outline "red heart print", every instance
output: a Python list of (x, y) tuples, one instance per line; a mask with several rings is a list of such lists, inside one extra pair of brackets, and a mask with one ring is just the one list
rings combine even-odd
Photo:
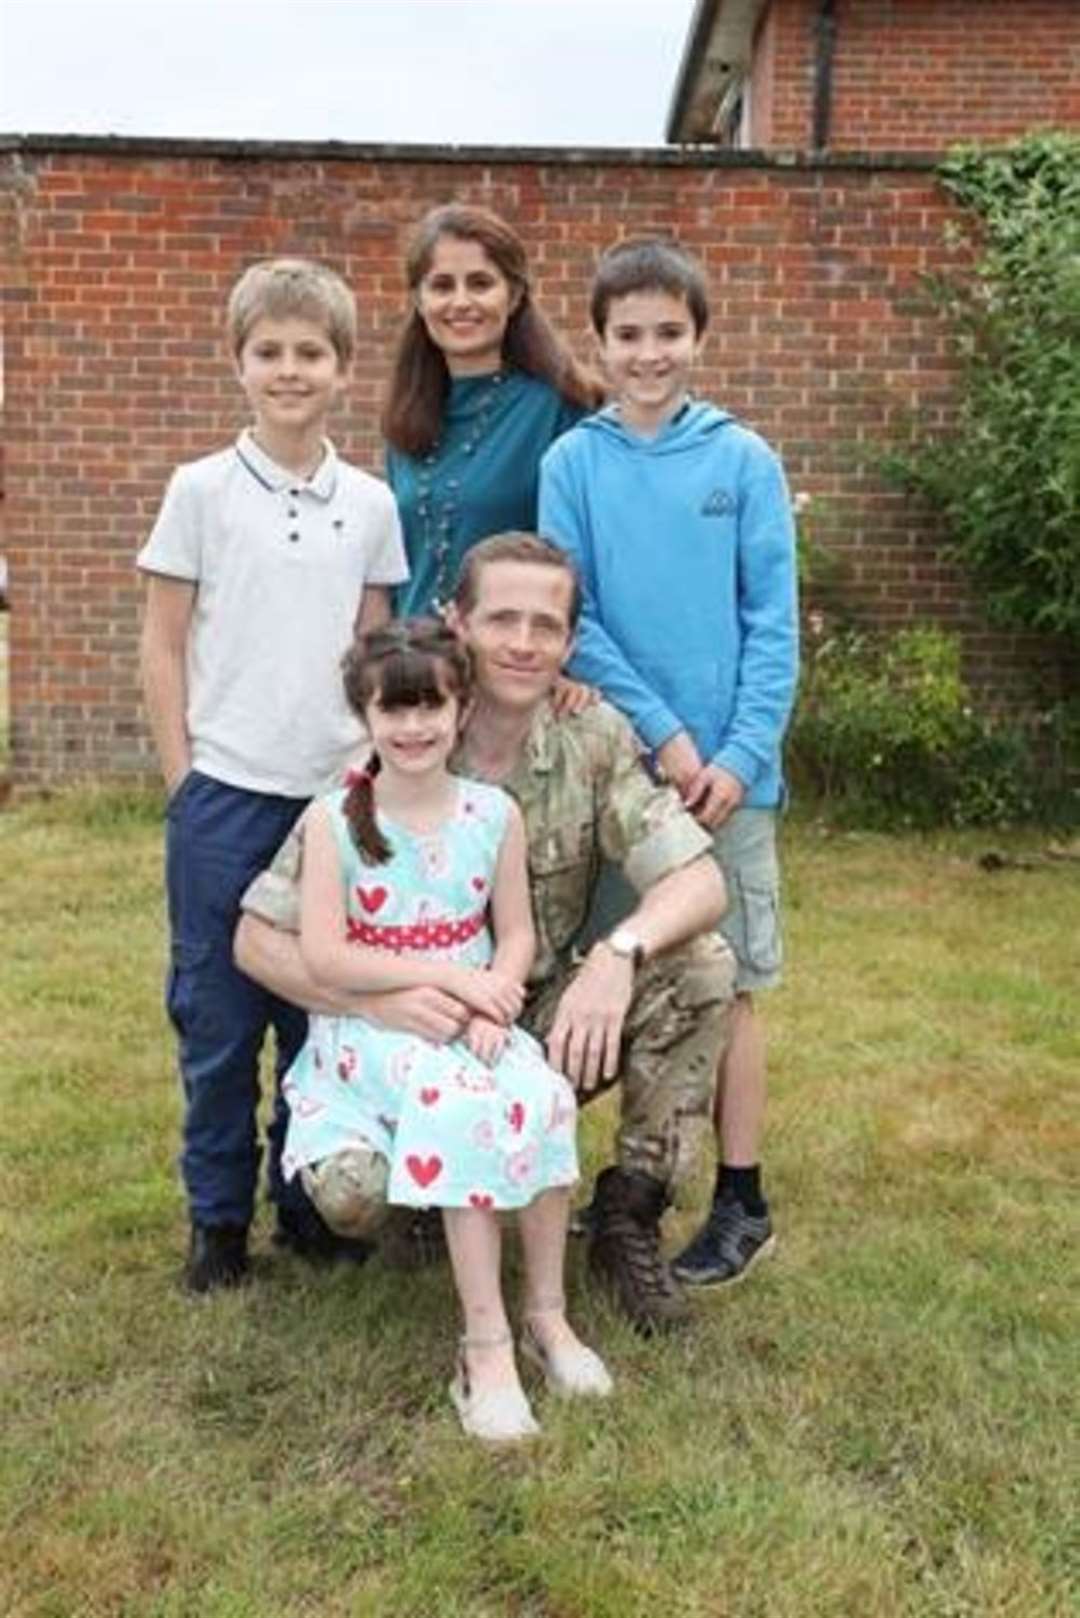
[(525, 1108), (522, 1102), (516, 1101), (508, 1108), (507, 1118), (514, 1133), (520, 1133), (525, 1120)]
[(367, 889), (357, 886), (357, 892), (362, 908), (369, 914), (377, 913), (385, 903), (388, 897), (388, 890), (382, 885)]
[(479, 893), (483, 892), (486, 888), (487, 884), (485, 879), (481, 876), (474, 876), (472, 879), (472, 885), (475, 891)]
[(420, 1090), (420, 1097), (421, 1103), (425, 1106), (431, 1106), (435, 1104), (439, 1098), (441, 1091), (436, 1087), (425, 1087)]
[(442, 1172), (443, 1164), (442, 1160), (436, 1153), (425, 1159), (411, 1153), (406, 1159), (406, 1168), (418, 1186), (424, 1189), (431, 1185)]
[(470, 1205), (474, 1208), (479, 1209), (490, 1209), (493, 1205), (493, 1197), (491, 1193), (471, 1192), (469, 1198)]

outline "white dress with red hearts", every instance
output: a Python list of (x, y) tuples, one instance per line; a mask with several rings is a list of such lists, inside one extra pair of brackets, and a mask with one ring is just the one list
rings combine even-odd
[[(519, 1027), (512, 1029), (505, 1052), (493, 1067), (485, 1066), (461, 1040), (442, 1046), (353, 1017), (312, 1016), (308, 1040), (282, 1083), (291, 1116), (281, 1165), (288, 1180), (301, 1168), (361, 1142), (385, 1155), (390, 1165), (388, 1197), (392, 1204), (507, 1209), (522, 1207), (548, 1187), (570, 1185), (577, 1179), (576, 1104), (571, 1085), (545, 1062), (541, 1046)], [(379, 826), (394, 850), (389, 862), (375, 866), (362, 863), (342, 813), (343, 790), (324, 798), (341, 856), (348, 938), (357, 944), (433, 961), (450, 960), (481, 968), (492, 959), (488, 903), (510, 802), (504, 791), (488, 785), (461, 779), (455, 811), (434, 834), (419, 836), (379, 813)]]

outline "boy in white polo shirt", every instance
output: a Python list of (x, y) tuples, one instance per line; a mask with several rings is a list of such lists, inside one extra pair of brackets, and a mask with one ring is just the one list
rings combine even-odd
[[(148, 577), (141, 660), (147, 710), (167, 789), (166, 877), (172, 945), (166, 1004), (179, 1039), (185, 1110), (181, 1164), (192, 1219), (186, 1282), (197, 1293), (243, 1280), (260, 1157), (256, 1128), (258, 1054), (269, 1026), (275, 1030), (278, 1077), (286, 1070), (306, 1036), (306, 1017), (238, 972), (232, 962), (232, 941), (244, 887), (265, 867), (312, 795), (334, 782), (362, 738), (344, 703), (338, 662), (358, 622), (367, 629), (389, 619), (390, 588), (408, 577), (395, 503), (385, 484), (340, 460), (324, 434), (329, 413), (346, 386), (356, 344), (356, 311), (352, 294), (337, 275), (308, 261), (285, 259), (252, 265), (232, 289), (226, 330), (238, 377), (253, 412), (253, 423), (231, 447), (176, 469), (138, 564)], [(270, 1130), (270, 1194), (278, 1205), (278, 1236), (303, 1251), (330, 1251), (335, 1242), (310, 1209), (286, 1195), (278, 1168), (284, 1117), (276, 1114)]]

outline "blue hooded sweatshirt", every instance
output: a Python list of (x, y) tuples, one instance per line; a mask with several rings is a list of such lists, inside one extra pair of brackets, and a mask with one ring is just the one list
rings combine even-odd
[(783, 798), (780, 747), (794, 697), (798, 667), (795, 537), (788, 492), (780, 460), (759, 436), (707, 402), (688, 402), (650, 439), (625, 428), (613, 406), (585, 419), (551, 446), (541, 464), (539, 530), (572, 555), (582, 579), (583, 613), (569, 672), (599, 688), (629, 719), (648, 748), (655, 750), (682, 729), (689, 733), (701, 756), (742, 781), (748, 807), (775, 807)]

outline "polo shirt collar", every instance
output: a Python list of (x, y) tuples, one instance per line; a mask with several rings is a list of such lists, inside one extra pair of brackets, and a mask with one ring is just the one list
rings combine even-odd
[(323, 440), (324, 456), (311, 479), (301, 480), (294, 474), (283, 468), (261, 449), (250, 430), (245, 428), (237, 438), (235, 448), (238, 457), (249, 473), (268, 490), (275, 493), (296, 487), (324, 502), (332, 497), (336, 488), (339, 462), (335, 449), (328, 439)]

